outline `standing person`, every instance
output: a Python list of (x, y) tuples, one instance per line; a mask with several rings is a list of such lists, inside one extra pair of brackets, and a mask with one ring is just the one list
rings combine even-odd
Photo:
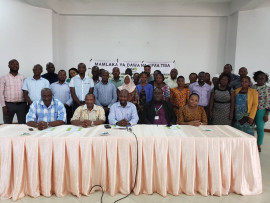
[(212, 83), (211, 88), (213, 88), (218, 85), (219, 81), (219, 75), (217, 74), (215, 74), (212, 79)]
[(130, 75), (131, 79), (133, 74), (132, 72), (132, 69), (131, 68), (127, 68), (125, 71), (125, 75)]
[(100, 82), (101, 79), (99, 75), (99, 67), (97, 66), (93, 66), (92, 69), (91, 73), (92, 71), (92, 77), (94, 84), (98, 84), (96, 83)]
[(206, 112), (208, 112), (208, 108), (210, 99), (211, 89), (210, 85), (206, 84), (205, 81), (205, 74), (204, 72), (200, 72), (198, 75), (198, 82), (197, 82), (190, 84), (189, 88), (190, 90), (190, 94), (195, 93), (199, 95), (199, 101), (198, 105), (204, 107)]
[(148, 73), (147, 74), (147, 81), (148, 83), (154, 80), (153, 76), (151, 74), (151, 66), (149, 65), (145, 65), (144, 68), (144, 72)]
[(181, 107), (185, 106), (188, 100), (190, 94), (190, 90), (189, 89), (184, 87), (185, 85), (185, 78), (183, 76), (179, 76), (177, 79), (177, 81), (178, 87), (174, 88), (170, 90), (170, 98), (172, 105), (173, 103), (175, 113), (177, 114), (177, 113), (180, 108)]
[(77, 75), (71, 79), (69, 86), (70, 87), (71, 95), (73, 99), (73, 111), (75, 111), (77, 107), (85, 104), (85, 98), (86, 94), (91, 93), (93, 93), (94, 83), (92, 79), (88, 76), (86, 76), (86, 65), (83, 63), (79, 63), (78, 65), (78, 69), (79, 75)]
[(230, 81), (232, 82), (237, 79), (239, 78), (239, 76), (235, 74), (232, 73), (232, 69), (233, 71), (232, 66), (231, 64), (226, 64), (223, 69), (223, 73), (230, 75), (231, 79)]
[(171, 89), (174, 88), (178, 87), (177, 80), (177, 78), (178, 72), (176, 68), (173, 68), (170, 72), (170, 77), (168, 77), (165, 81), (165, 82)]
[(136, 86), (133, 82), (130, 76), (131, 75), (125, 75), (124, 80), (124, 82), (122, 86), (118, 87), (118, 94), (119, 96), (120, 91), (124, 89), (128, 91), (129, 92), (128, 97), (128, 102), (130, 102), (136, 105), (138, 104), (139, 97), (138, 92)]
[(50, 84), (51, 84), (58, 81), (58, 77), (56, 73), (55, 75), (55, 67), (53, 63), (50, 62), (46, 64), (46, 67), (47, 73), (43, 74), (44, 75), (40, 76), (48, 80)]
[(108, 116), (110, 108), (117, 100), (117, 93), (116, 88), (113, 84), (108, 81), (109, 76), (109, 72), (107, 71), (103, 71), (102, 80), (98, 83), (96, 84), (94, 89), (94, 93), (96, 100), (96, 105), (102, 106), (105, 112), (106, 119), (106, 123), (108, 123)]
[(195, 73), (190, 73), (189, 77), (189, 81), (191, 82), (185, 84), (185, 88), (189, 88), (189, 85), (195, 83), (197, 81), (198, 77), (199, 76)]
[(216, 125), (231, 125), (233, 117), (234, 109), (235, 95), (233, 90), (229, 87), (231, 76), (224, 73), (220, 75), (219, 80), (219, 85), (218, 85), (212, 89), (211, 94), (209, 112), (210, 110), (209, 116), (212, 120), (211, 124)]
[(65, 82), (66, 78), (67, 78), (65, 70), (60, 70), (58, 73), (58, 81), (54, 83), (51, 84), (50, 87), (51, 90), (54, 98), (59, 100), (59, 101), (63, 103), (66, 110), (67, 118), (67, 124), (70, 124), (70, 120), (72, 116), (72, 103), (73, 101), (71, 95), (69, 86), (67, 82)]
[(163, 92), (162, 99), (163, 100), (169, 101), (170, 99), (170, 90), (169, 86), (164, 83), (164, 75), (160, 73), (158, 75), (157, 73), (156, 81), (154, 83), (154, 88), (160, 88), (162, 91)]
[(114, 86), (115, 84), (116, 89), (122, 85), (123, 84), (123, 80), (120, 76), (120, 71), (118, 67), (114, 67), (112, 72), (113, 76), (114, 77), (110, 79), (110, 81)]
[(256, 83), (252, 88), (257, 90), (258, 91), (258, 95), (259, 101), (258, 108), (255, 119), (255, 123), (257, 128), (257, 143), (259, 152), (261, 152), (261, 145), (263, 144), (264, 132), (264, 127), (269, 118), (270, 106), (270, 87), (265, 84), (270, 81), (269, 80), (269, 75), (261, 71), (257, 71), (256, 73), (255, 71), (253, 78)]
[(241, 87), (235, 90), (235, 121), (233, 126), (238, 129), (249, 134), (254, 136), (254, 119), (257, 111), (258, 103), (258, 94), (257, 90), (249, 88), (250, 82), (250, 77), (246, 76), (242, 78), (241, 83)]
[[(242, 66), (239, 70), (238, 74), (241, 76), (239, 77), (233, 81), (231, 81), (229, 85), (230, 85), (230, 88), (231, 86), (234, 90), (240, 88), (241, 86), (241, 80), (242, 78), (247, 76), (248, 75), (248, 71), (247, 68), (243, 67)], [(250, 86), (251, 86), (253, 85), (251, 81)]]
[(105, 120), (106, 120), (105, 115), (104, 109), (102, 107), (95, 105), (95, 98), (94, 94), (87, 94), (85, 97), (85, 105), (78, 107), (74, 113), (74, 114), (71, 120), (71, 124), (73, 125), (85, 127), (92, 127), (98, 125), (104, 124)]
[[(154, 80), (147, 83), (150, 84), (154, 87), (154, 83), (156, 82), (157, 75), (162, 73), (161, 72), (160, 70), (155, 70), (153, 74)], [(164, 82), (164, 84), (165, 84), (165, 83)]]
[(37, 101), (34, 101), (31, 105), (29, 111), (26, 116), (26, 124), (31, 127), (38, 128), (39, 130), (43, 130), (49, 127), (53, 127), (63, 125), (66, 121), (66, 112), (63, 104), (58, 100), (53, 98), (51, 90), (48, 88), (44, 88), (41, 92), (41, 99)]
[(15, 59), (13, 59), (9, 61), (8, 66), (10, 70), (10, 72), (4, 76), (1, 77), (0, 82), (0, 95), (3, 114), (4, 125), (5, 124), (12, 124), (15, 113), (17, 115), (18, 123), (21, 124), (25, 124), (25, 118), (27, 109), (27, 105), (24, 99), (23, 94), (22, 88), (23, 82), (25, 78), (24, 76), (18, 73), (19, 69), (19, 62)]
[(177, 118), (177, 124), (184, 125), (190, 125), (198, 127), (198, 126), (203, 125), (207, 125), (207, 118), (206, 113), (203, 107), (199, 106), (198, 105), (199, 99), (199, 95), (195, 93), (191, 93), (189, 97), (188, 103), (178, 111)]
[(211, 83), (211, 78), (210, 73), (206, 72), (205, 75), (205, 83), (206, 83), (211, 86), (212, 82)]
[(143, 114), (143, 123), (146, 124), (156, 124), (167, 125), (171, 125), (176, 123), (176, 116), (173, 110), (173, 108), (172, 104), (168, 101), (166, 101), (162, 100), (163, 91), (159, 88), (155, 88), (153, 94), (153, 100), (149, 102), (144, 105)]
[(136, 86), (139, 84), (140, 76), (140, 74), (139, 73), (135, 73), (133, 76), (133, 81)]
[(39, 64), (38, 64), (34, 66), (33, 70), (34, 76), (26, 79), (24, 81), (22, 88), (25, 101), (27, 101), (28, 105), (30, 105), (34, 102), (32, 101), (36, 101), (40, 100), (41, 96), (41, 90), (45, 88), (49, 88), (50, 84), (48, 80), (44, 78), (41, 77), (41, 74), (43, 70), (42, 66)]
[(76, 68), (73, 68), (69, 69), (68, 73), (69, 71), (69, 78), (67, 79), (66, 80), (67, 83), (70, 83), (71, 78), (72, 78), (77, 75), (78, 75), (78, 70)]
[(108, 119), (109, 119), (109, 123), (112, 125), (125, 126), (132, 126), (137, 124), (138, 122), (138, 116), (136, 107), (133, 103), (129, 102), (128, 101), (128, 94), (129, 94), (127, 90), (124, 89), (120, 91), (119, 96), (119, 102), (113, 104), (111, 107)]
[(153, 92), (153, 86), (147, 83), (147, 74), (146, 72), (142, 72), (140, 75), (140, 84), (136, 86), (139, 94), (139, 102), (138, 106), (139, 122), (141, 123), (143, 122), (142, 111), (143, 113), (143, 108), (146, 102), (150, 102), (152, 100)]

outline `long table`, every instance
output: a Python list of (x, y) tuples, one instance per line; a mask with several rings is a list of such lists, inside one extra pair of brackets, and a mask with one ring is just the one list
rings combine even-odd
[[(137, 149), (136, 140), (133, 134), (124, 129), (106, 129), (102, 126), (80, 129), (65, 125), (45, 131), (30, 131), (27, 125), (0, 125), (0, 199), (6, 199), (11, 198), (15, 201), (27, 195), (37, 197), (41, 195), (49, 197), (53, 194), (60, 197), (70, 194), (78, 196), (85, 195), (90, 195), (90, 189), (94, 184), (102, 185), (103, 189), (111, 195), (119, 193), (128, 194), (132, 188), (134, 181), (137, 157)], [(254, 195), (262, 193), (262, 183), (260, 161), (255, 138), (229, 126), (178, 126), (170, 129), (165, 126), (147, 125), (137, 125), (132, 127), (133, 132), (138, 136), (138, 162), (137, 181), (134, 191), (136, 195), (143, 194), (151, 194), (156, 192), (163, 196), (168, 194), (177, 195), (183, 193), (190, 195), (200, 194), (204, 196), (211, 195), (223, 196), (232, 193), (247, 195)]]

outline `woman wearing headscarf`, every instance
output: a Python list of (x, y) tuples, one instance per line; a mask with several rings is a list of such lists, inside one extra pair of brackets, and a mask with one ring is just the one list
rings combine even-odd
[(124, 82), (122, 86), (118, 87), (118, 95), (120, 91), (125, 89), (126, 90), (129, 92), (128, 99), (128, 101), (136, 105), (138, 103), (139, 97), (138, 92), (136, 86), (133, 82), (130, 76), (131, 75), (125, 75), (124, 78)]

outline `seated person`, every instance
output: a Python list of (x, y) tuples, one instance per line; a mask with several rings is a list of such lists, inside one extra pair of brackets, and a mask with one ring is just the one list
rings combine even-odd
[(154, 124), (171, 125), (176, 123), (176, 117), (174, 112), (173, 105), (168, 101), (162, 100), (163, 93), (162, 89), (158, 88), (155, 88), (153, 94), (153, 100), (149, 102), (144, 105), (143, 116), (144, 120), (143, 123), (148, 124)]
[(90, 94), (90, 93), (85, 96), (85, 105), (78, 107), (74, 113), (74, 114), (71, 120), (71, 124), (73, 125), (85, 127), (97, 125), (104, 124), (105, 120), (106, 120), (105, 113), (104, 109), (102, 107), (95, 105), (95, 98), (94, 94)]
[(26, 116), (26, 123), (28, 126), (38, 128), (39, 130), (43, 130), (49, 127), (53, 127), (57, 126), (62, 125), (66, 122), (66, 111), (64, 105), (58, 100), (53, 98), (52, 93), (52, 91), (48, 88), (44, 88), (41, 92), (41, 99), (39, 100), (34, 101), (31, 105), (28, 113)]
[(195, 93), (192, 93), (189, 97), (188, 104), (180, 108), (179, 112), (178, 110), (177, 120), (177, 124), (184, 125), (192, 125), (194, 126), (207, 125), (207, 118), (206, 113), (203, 107), (199, 106), (198, 105), (199, 99), (199, 95)]
[(128, 103), (128, 98), (129, 92), (125, 89), (124, 89), (120, 91), (119, 96), (119, 102), (116, 103), (111, 106), (109, 116), (108, 115), (109, 124), (113, 125), (126, 126), (133, 125), (137, 124), (138, 120), (138, 116), (136, 107), (133, 103), (129, 102)]

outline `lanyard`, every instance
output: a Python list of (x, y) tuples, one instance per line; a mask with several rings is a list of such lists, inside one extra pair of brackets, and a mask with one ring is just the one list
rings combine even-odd
[(155, 106), (155, 110), (156, 114), (157, 115), (159, 111), (163, 106), (162, 104), (157, 110)]

